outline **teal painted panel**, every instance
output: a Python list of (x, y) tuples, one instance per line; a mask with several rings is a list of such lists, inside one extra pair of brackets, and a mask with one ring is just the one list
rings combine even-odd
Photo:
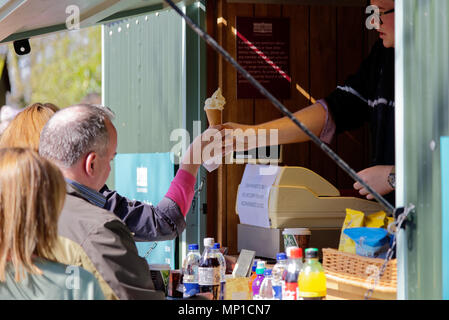
[[(117, 186), (116, 190), (120, 195), (125, 196), (130, 199), (156, 205), (166, 194), (174, 177), (174, 169), (171, 153), (164, 153), (142, 154), (118, 154), (115, 160), (116, 164), (116, 168), (121, 168), (115, 170), (115, 179)], [(168, 241), (159, 241), (156, 246), (146, 258), (150, 264), (170, 264), (172, 269), (176, 269), (175, 260), (175, 242), (172, 240)], [(140, 256), (145, 257), (147, 252), (154, 242), (137, 242), (136, 244)]]
[(440, 137), (449, 135), (449, 65), (448, 61), (449, 51), (449, 1), (413, 0), (400, 0), (400, 6), (404, 11), (396, 13), (402, 15), (401, 34), (397, 34), (396, 58), (403, 61), (403, 91), (399, 96), (404, 107), (404, 141), (396, 141), (396, 145), (401, 144), (404, 148), (404, 159), (403, 163), (404, 169), (404, 204), (413, 203), (417, 207), (406, 230), (406, 246), (405, 244), (407, 266), (405, 279), (407, 286), (406, 299), (442, 299), (442, 213)]

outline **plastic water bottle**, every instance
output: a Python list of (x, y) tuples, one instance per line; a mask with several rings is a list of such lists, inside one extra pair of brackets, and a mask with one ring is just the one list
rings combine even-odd
[(259, 293), (259, 299), (262, 300), (275, 300), (273, 287), (273, 283), (272, 270), (267, 268), (264, 272), (264, 278), (261, 285)]
[(183, 262), (183, 276), (184, 292), (183, 296), (186, 298), (191, 297), (195, 295), (199, 292), (198, 275), (198, 269), (201, 257), (199, 250), (198, 244), (190, 244), (188, 247), (189, 250)]
[(282, 293), (285, 281), (285, 275), (284, 273), (287, 268), (287, 257), (285, 253), (278, 253), (276, 257), (277, 258), (277, 262), (273, 268), (272, 272), (273, 282), (274, 298), (280, 300), (282, 300)]
[(290, 252), (291, 256), (288, 262), (287, 267), (287, 272), (285, 280), (285, 289), (282, 296), (284, 300), (297, 300), (298, 278), (299, 274), (302, 269), (302, 248), (293, 247)]
[(224, 257), (220, 250), (220, 243), (215, 243), (213, 249), (218, 259), (220, 266), (220, 300), (224, 299), (225, 282), (226, 266), (226, 262)]
[(205, 248), (202, 255), (198, 269), (198, 278), (200, 293), (210, 294), (210, 298), (213, 300), (219, 300), (220, 294), (220, 264), (216, 255), (213, 251), (214, 239), (212, 238), (204, 238), (204, 246)]
[(259, 295), (260, 287), (264, 278), (265, 265), (265, 261), (258, 261), (257, 264), (256, 273), (257, 275), (252, 284), (253, 299), (255, 300), (259, 299)]

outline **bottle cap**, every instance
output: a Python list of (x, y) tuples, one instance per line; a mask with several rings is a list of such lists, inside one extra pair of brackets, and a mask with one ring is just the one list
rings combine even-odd
[(264, 276), (271, 276), (272, 274), (272, 269), (265, 269), (264, 274)]
[(316, 248), (308, 248), (305, 250), (305, 254), (306, 258), (318, 258), (318, 249)]
[(291, 253), (291, 258), (295, 259), (299, 258), (302, 258), (302, 248), (294, 247), (292, 247), (291, 251), (290, 255)]
[(292, 248), (295, 248), (291, 246), (289, 247), (287, 247), (286, 250), (286, 254), (289, 259), (291, 256), (291, 252)]
[(265, 261), (258, 261), (257, 263), (256, 274), (259, 275), (263, 275), (265, 268)]
[(198, 250), (199, 248), (198, 244), (189, 244), (188, 249), (191, 250)]
[(257, 261), (258, 260), (254, 261), (252, 268), (252, 272), (255, 272), (257, 267)]
[(214, 238), (204, 238), (203, 243), (204, 241), (204, 246), (207, 247), (213, 247), (214, 243)]
[(216, 249), (220, 249), (220, 243), (214, 243), (214, 244), (213, 248)]
[(286, 260), (287, 258), (286, 254), (283, 252), (279, 253), (276, 255), (276, 260)]

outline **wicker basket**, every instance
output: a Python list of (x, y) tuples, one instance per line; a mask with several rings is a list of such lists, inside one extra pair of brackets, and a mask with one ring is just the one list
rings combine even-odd
[[(376, 273), (379, 271), (384, 262), (382, 259), (362, 257), (357, 255), (343, 252), (333, 249), (323, 249), (323, 265), (326, 275), (327, 283), (328, 299), (344, 299), (359, 300), (364, 299), (365, 292), (372, 287)], [(396, 260), (391, 260), (388, 264), (385, 271), (377, 285), (370, 299), (396, 300), (397, 284), (397, 264)]]

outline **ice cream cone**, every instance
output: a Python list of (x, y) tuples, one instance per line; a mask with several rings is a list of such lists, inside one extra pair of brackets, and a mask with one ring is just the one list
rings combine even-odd
[(206, 112), (209, 124), (211, 126), (222, 124), (222, 112), (224, 108), (224, 106), (226, 102), (225, 98), (222, 96), (220, 87), (213, 94), (210, 98), (206, 99), (204, 109)]
[(208, 120), (210, 126), (214, 126), (222, 123), (222, 110), (216, 109), (205, 109), (206, 112)]

